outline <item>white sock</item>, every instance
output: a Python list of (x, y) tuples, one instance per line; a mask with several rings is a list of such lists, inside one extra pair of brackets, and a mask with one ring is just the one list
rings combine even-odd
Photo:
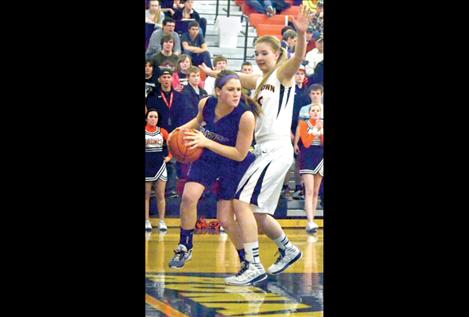
[(283, 234), (278, 238), (274, 240), (274, 241), (280, 249), (285, 250), (285, 249), (293, 247), (293, 245), (286, 236), (285, 233), (281, 233)]
[(257, 240), (256, 242), (248, 243), (244, 243), (245, 257), (248, 262), (253, 263), (260, 263), (259, 250), (259, 243)]

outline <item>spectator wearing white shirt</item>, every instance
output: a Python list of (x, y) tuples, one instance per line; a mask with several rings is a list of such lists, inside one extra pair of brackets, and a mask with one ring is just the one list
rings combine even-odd
[(316, 41), (316, 47), (306, 54), (305, 59), (308, 63), (305, 65), (306, 73), (308, 77), (314, 74), (314, 70), (316, 66), (319, 62), (323, 61), (323, 38), (321, 38)]
[(145, 13), (145, 22), (148, 23), (153, 24), (155, 25), (155, 29), (159, 29), (162, 28), (162, 23), (165, 17), (165, 15), (160, 6), (160, 4), (158, 0), (150, 0), (149, 3), (149, 8)]
[[(227, 65), (228, 61), (227, 60), (224, 56), (220, 55), (214, 57), (213, 62), (214, 66), (214, 70), (222, 70), (227, 69)], [(204, 88), (206, 91), (208, 95), (214, 95), (215, 81), (216, 78), (210, 76), (205, 79), (205, 83)]]

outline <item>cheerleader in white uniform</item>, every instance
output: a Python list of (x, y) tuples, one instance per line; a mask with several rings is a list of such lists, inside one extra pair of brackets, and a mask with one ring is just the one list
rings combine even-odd
[(167, 226), (164, 221), (165, 215), (166, 204), (165, 197), (165, 190), (167, 178), (166, 163), (171, 160), (171, 154), (164, 158), (163, 150), (163, 146), (168, 137), (168, 132), (163, 128), (157, 127), (159, 116), (158, 110), (150, 108), (146, 114), (146, 119), (147, 123), (145, 127), (145, 227), (146, 231), (151, 231), (152, 228), (149, 217), (150, 203), (150, 198), (152, 186), (156, 181), (156, 197), (159, 216), (159, 231), (167, 231)]

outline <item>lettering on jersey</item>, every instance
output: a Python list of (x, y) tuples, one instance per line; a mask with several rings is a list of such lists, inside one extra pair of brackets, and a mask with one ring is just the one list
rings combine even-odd
[(275, 86), (268, 84), (264, 84), (261, 89), (260, 92), (264, 91), (262, 90), (267, 90), (273, 92), (275, 92)]
[(162, 145), (163, 143), (163, 139), (157, 138), (159, 139), (146, 139), (145, 141), (147, 145)]
[(262, 107), (263, 106), (262, 101), (263, 103), (263, 96), (262, 96), (260, 97), (259, 97), (257, 101), (260, 106)]
[(228, 142), (229, 140), (229, 139), (223, 136), (213, 132), (209, 131), (206, 129), (201, 124), (200, 130), (205, 136), (207, 138), (216, 142), (224, 144)]

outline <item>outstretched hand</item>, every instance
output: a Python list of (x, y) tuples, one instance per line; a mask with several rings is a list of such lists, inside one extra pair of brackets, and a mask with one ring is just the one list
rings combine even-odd
[(300, 32), (305, 33), (308, 27), (311, 22), (311, 12), (309, 8), (301, 4), (299, 12), (296, 18), (294, 17), (293, 16), (292, 22), (297, 32)]
[(198, 66), (203, 72), (209, 76), (215, 77), (216, 75), (217, 74), (213, 75), (214, 71), (210, 68), (204, 63), (202, 63), (202, 64)]
[(198, 66), (201, 70), (205, 72), (208, 76), (215, 77), (222, 71), (218, 70), (214, 70), (210, 68), (204, 63), (202, 63), (202, 64)]

